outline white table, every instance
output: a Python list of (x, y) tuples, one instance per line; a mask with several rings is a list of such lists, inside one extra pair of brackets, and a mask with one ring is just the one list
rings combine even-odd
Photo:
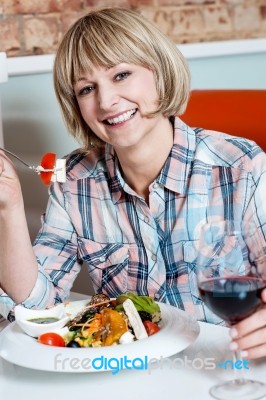
[[(115, 375), (110, 372), (92, 373), (75, 373), (43, 372), (16, 366), (0, 358), (0, 400), (16, 399), (41, 400), (53, 400), (57, 399), (68, 400), (84, 399), (113, 400), (121, 399), (132, 400), (160, 400), (164, 399), (193, 400), (204, 400), (211, 399), (208, 393), (209, 387), (226, 379), (232, 379), (234, 375), (233, 370), (224, 370), (216, 366), (214, 369), (199, 369), (201, 364), (208, 358), (215, 359), (216, 363), (228, 359), (232, 359), (232, 355), (228, 349), (229, 338), (227, 328), (204, 323), (200, 323), (201, 332), (195, 343), (182, 352), (171, 357), (171, 361), (176, 360), (176, 368), (171, 368), (169, 363), (163, 364), (163, 368), (150, 371), (124, 370)], [(266, 359), (250, 363), (250, 370), (246, 370), (246, 377), (266, 382)], [(189, 360), (193, 362), (194, 366), (181, 367), (182, 360)], [(0, 329), (6, 324), (0, 322)], [(75, 295), (74, 299), (81, 298)]]

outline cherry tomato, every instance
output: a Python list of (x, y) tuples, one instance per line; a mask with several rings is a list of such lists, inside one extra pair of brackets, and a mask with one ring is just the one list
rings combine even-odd
[(149, 336), (150, 336), (156, 333), (160, 330), (160, 327), (154, 323), (148, 320), (145, 320), (143, 323), (148, 335)]
[[(56, 159), (56, 154), (54, 153), (47, 153), (42, 157), (40, 165), (45, 169), (52, 169), (55, 167)], [(40, 172), (40, 176), (44, 184), (48, 185), (50, 184), (53, 173), (54, 172)]]
[(45, 333), (39, 336), (38, 338), (38, 342), (42, 344), (53, 346), (61, 347), (65, 347), (65, 342), (62, 336), (59, 335), (51, 332), (52, 333)]

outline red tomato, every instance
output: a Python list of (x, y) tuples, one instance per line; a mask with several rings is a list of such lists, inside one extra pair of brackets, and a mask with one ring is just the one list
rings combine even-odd
[(59, 335), (55, 333), (44, 333), (38, 337), (38, 342), (42, 344), (53, 346), (61, 347), (65, 347), (65, 342), (62, 336)]
[(143, 322), (145, 328), (147, 332), (148, 336), (150, 336), (156, 333), (160, 330), (160, 327), (154, 323), (148, 320), (147, 320)]
[[(55, 167), (56, 159), (56, 154), (54, 153), (47, 153), (42, 157), (40, 165), (45, 169), (52, 169)], [(40, 176), (44, 184), (48, 185), (50, 184), (53, 173), (54, 172), (40, 172)]]

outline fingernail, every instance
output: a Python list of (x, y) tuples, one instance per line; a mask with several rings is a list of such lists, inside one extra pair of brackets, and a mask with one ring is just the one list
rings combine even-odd
[(230, 350), (233, 351), (237, 350), (238, 348), (238, 346), (236, 342), (231, 342), (229, 346)]
[(237, 328), (231, 328), (229, 332), (229, 333), (232, 338), (234, 338), (238, 337), (238, 333), (236, 329)]
[(241, 351), (241, 353), (240, 353), (243, 358), (246, 358), (248, 356), (248, 352), (246, 351)]

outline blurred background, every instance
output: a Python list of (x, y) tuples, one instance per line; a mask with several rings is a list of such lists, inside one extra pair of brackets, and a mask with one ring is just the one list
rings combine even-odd
[[(81, 16), (93, 9), (116, 6), (132, 8), (151, 20), (176, 43), (187, 59), (192, 73), (192, 88), (251, 88), (266, 89), (266, 0), (110, 0), (57, 0), (41, 2), (37, 0), (1, 0), (0, 9), (0, 52), (6, 53), (7, 59), (0, 63), (0, 76), (8, 73), (8, 80), (0, 85), (1, 110), (0, 115), (0, 144), (2, 134), (5, 147), (33, 165), (38, 165), (43, 154), (47, 152), (54, 152), (60, 157), (68, 153), (79, 146), (69, 135), (63, 123), (53, 90), (52, 73), (53, 57), (63, 33)], [(43, 186), (38, 175), (16, 163), (21, 181), (24, 195), (26, 213), (32, 241), (40, 226), (40, 216), (45, 210), (47, 199), (47, 187)], [(73, 289), (82, 293), (90, 294), (92, 290), (87, 275), (84, 271), (77, 279)]]

